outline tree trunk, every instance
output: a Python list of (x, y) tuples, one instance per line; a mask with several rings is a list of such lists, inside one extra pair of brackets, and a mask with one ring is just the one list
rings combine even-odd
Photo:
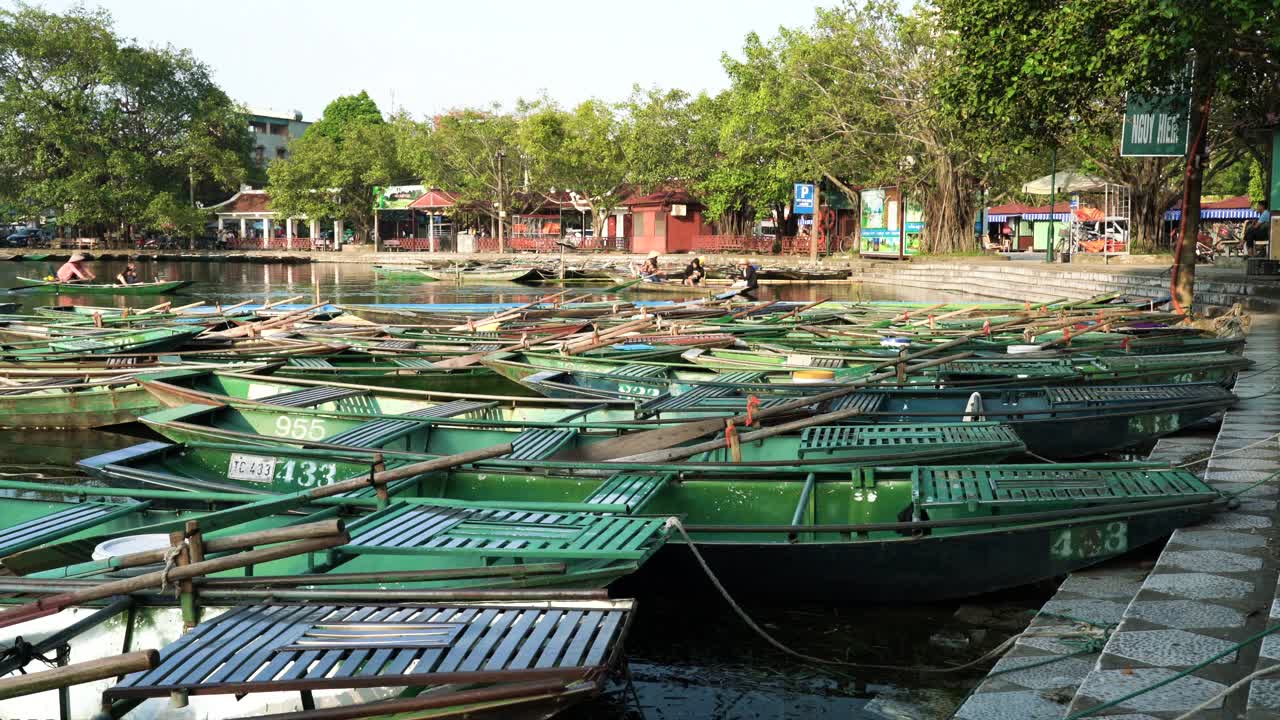
[(923, 210), (925, 227), (921, 239), (921, 252), (934, 254), (968, 252), (977, 248), (973, 230), (972, 201), (978, 184), (974, 178), (956, 171), (953, 160), (950, 156), (944, 154), (935, 158), (934, 182), (924, 195)]
[(1208, 151), (1205, 145), (1208, 121), (1212, 98), (1207, 61), (1201, 56), (1196, 56), (1193, 85), (1196, 94), (1190, 115), (1192, 138), (1186, 158), (1186, 179), (1182, 206), (1181, 229), (1175, 251), (1175, 263), (1171, 285), (1172, 304), (1177, 311), (1191, 313), (1194, 299), (1194, 285), (1197, 241), (1199, 229), (1200, 201), (1204, 167), (1208, 158)]

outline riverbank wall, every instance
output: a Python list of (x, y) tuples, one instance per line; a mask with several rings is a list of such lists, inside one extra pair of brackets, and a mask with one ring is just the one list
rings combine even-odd
[[(1012, 260), (1007, 256), (940, 259), (921, 258), (905, 261), (872, 260), (855, 257), (829, 257), (820, 259), (816, 265), (804, 256), (758, 256), (754, 261), (772, 268), (848, 271), (850, 283), (888, 286), (969, 295), (1001, 300), (1042, 302), (1063, 298), (1076, 300), (1113, 292), (1136, 298), (1166, 299), (1169, 295), (1170, 267), (1168, 258), (1153, 256), (1109, 264), (1077, 262), (1066, 264), (1042, 262), (1035, 258)], [(268, 251), (200, 252), (137, 250), (111, 250), (95, 254), (100, 258), (136, 257), (143, 260), (275, 263), (333, 263), (370, 265), (481, 263), (526, 263), (552, 268), (562, 259), (569, 267), (612, 267), (621, 270), (640, 257), (622, 254), (567, 253), (562, 255), (542, 253), (474, 254), (444, 253), (362, 252), (354, 250), (339, 252)], [(1226, 307), (1238, 303), (1253, 312), (1280, 312), (1280, 279), (1246, 276), (1242, 267), (1199, 266), (1197, 270), (1196, 305)], [(708, 265), (714, 270), (732, 267), (738, 256), (709, 256)], [(683, 254), (660, 257), (661, 265), (678, 271), (689, 258)]]

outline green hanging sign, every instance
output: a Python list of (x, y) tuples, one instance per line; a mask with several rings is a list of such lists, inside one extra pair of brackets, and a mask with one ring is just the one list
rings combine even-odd
[(1190, 109), (1190, 96), (1182, 91), (1167, 94), (1151, 95), (1136, 93), (1128, 93), (1122, 133), (1121, 155), (1128, 157), (1169, 157), (1184, 156), (1188, 149)]

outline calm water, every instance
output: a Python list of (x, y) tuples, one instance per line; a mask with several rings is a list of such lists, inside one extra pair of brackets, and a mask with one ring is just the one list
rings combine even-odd
[[(698, 588), (657, 587), (640, 596), (640, 611), (627, 644), (634, 694), (617, 682), (610, 693), (567, 714), (567, 718), (660, 719), (690, 718), (728, 720), (755, 718), (923, 719), (948, 717), (982, 673), (954, 676), (855, 671), (802, 664), (772, 650), (734, 617), (726, 604)], [(927, 604), (927, 598), (903, 598), (902, 604), (888, 607), (858, 607), (853, 597), (848, 607), (810, 606), (746, 606), (760, 623), (802, 653), (866, 663), (919, 664), (959, 663), (975, 657), (1014, 633), (1052, 589), (1041, 587), (970, 602), (996, 611), (997, 622), (970, 623), (956, 617), (960, 604)], [(28, 308), (44, 304), (153, 305), (170, 298), (179, 305), (200, 300), (230, 304), (248, 299), (272, 301), (300, 295), (308, 302), (365, 303), (388, 302), (527, 302), (548, 292), (545, 288), (515, 286), (467, 287), (378, 278), (369, 267), (356, 265), (268, 265), (245, 263), (142, 262), (142, 278), (192, 279), (196, 283), (174, 298), (28, 295), (0, 299), (22, 302)], [(58, 480), (75, 478), (74, 463), (80, 458), (136, 442), (127, 438), (91, 431), (0, 433), (0, 477)], [(959, 300), (963, 297), (895, 295), (892, 289), (837, 285), (761, 287), (759, 299), (872, 299)], [(0, 262), (0, 287), (12, 286), (15, 275), (39, 277), (56, 269), (56, 263)], [(123, 266), (123, 262), (96, 262), (89, 265), (100, 278), (112, 278)], [(960, 616), (988, 615), (965, 611)]]

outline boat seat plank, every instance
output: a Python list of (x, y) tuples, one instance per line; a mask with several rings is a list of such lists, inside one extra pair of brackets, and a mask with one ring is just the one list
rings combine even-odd
[(292, 367), (315, 369), (331, 369), (336, 367), (326, 359), (320, 358), (291, 357), (287, 360), (287, 364)]
[(8, 555), (61, 539), (85, 529), (98, 526), (129, 514), (136, 513), (148, 507), (150, 503), (107, 503), (85, 502), (8, 527), (0, 529), (0, 557)]
[(609, 371), (609, 374), (616, 377), (631, 378), (659, 378), (665, 376), (666, 370), (665, 366), (657, 365), (626, 364)]
[(856, 409), (864, 413), (874, 413), (879, 411), (887, 401), (888, 395), (884, 393), (869, 391), (859, 391), (831, 400), (825, 412), (832, 412)]
[(488, 410), (498, 406), (498, 401), (488, 401), (455, 400), (412, 412), (406, 413), (406, 416), (420, 418), (446, 418), (455, 417), (469, 413)]
[(350, 543), (342, 547), (344, 551), (359, 554), (453, 554), (489, 557), (642, 560), (657, 549), (665, 535), (663, 519), (599, 515), (584, 513), (557, 513), (447, 508), (418, 503), (398, 503), (354, 523)]
[(1179, 497), (1209, 496), (1214, 491), (1193, 475), (1182, 470), (1125, 470), (1085, 469), (1069, 466), (1036, 468), (1016, 467), (920, 468), (913, 489), (917, 503), (922, 507), (967, 506), (1003, 506), (1060, 502), (1128, 502)]
[(392, 360), (392, 364), (401, 368), (416, 369), (430, 369), (435, 368), (435, 364), (430, 361), (420, 358), (398, 358)]
[(725, 372), (717, 373), (716, 383), (749, 384), (760, 383), (767, 373), (750, 370), (732, 370)]
[(802, 430), (799, 456), (857, 449), (912, 449), (927, 446), (938, 446), (1001, 443), (1018, 443), (1016, 436), (1009, 428), (993, 423), (967, 423), (959, 424), (873, 425), (860, 426), (838, 425), (813, 426)]
[(1050, 401), (1055, 404), (1070, 403), (1081, 403), (1096, 404), (1120, 402), (1127, 403), (1134, 403), (1205, 399), (1225, 396), (1226, 391), (1216, 385), (1154, 385), (1078, 386), (1056, 387), (1048, 389)]
[(359, 447), (378, 447), (398, 438), (423, 425), (412, 420), (385, 418), (363, 423), (357, 426), (325, 438), (323, 442), (330, 444), (343, 445)]
[(582, 501), (588, 504), (615, 505), (625, 506), (628, 514), (637, 512), (671, 481), (674, 475), (670, 473), (647, 474), (639, 473), (616, 473), (608, 478)]
[(333, 402), (364, 394), (366, 391), (324, 386), (320, 386), (285, 392), (257, 399), (257, 402), (288, 407), (309, 407), (328, 402)]
[(374, 345), (373, 348), (379, 350), (397, 350), (410, 349), (414, 347), (415, 342), (411, 340), (385, 340)]
[(578, 431), (571, 429), (545, 428), (539, 428), (520, 432), (512, 442), (513, 449), (511, 453), (501, 456), (502, 459), (517, 460), (538, 460), (548, 458), (574, 439)]

